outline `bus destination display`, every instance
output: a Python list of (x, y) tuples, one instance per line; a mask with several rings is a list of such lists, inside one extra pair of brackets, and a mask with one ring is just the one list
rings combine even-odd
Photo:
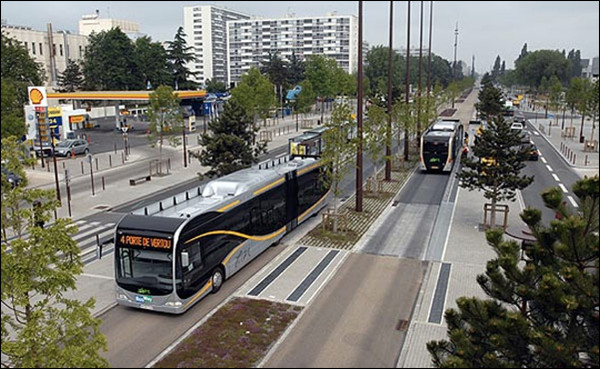
[(121, 245), (126, 246), (138, 247), (145, 248), (166, 249), (170, 249), (172, 246), (172, 240), (164, 238), (156, 237), (143, 236), (129, 235), (121, 235), (119, 239)]

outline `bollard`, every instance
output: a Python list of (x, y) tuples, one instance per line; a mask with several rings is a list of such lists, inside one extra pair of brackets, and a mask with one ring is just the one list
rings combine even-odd
[(83, 160), (81, 163), (80, 161), (81, 167), (81, 173), (84, 174), (84, 165)]
[(116, 155), (117, 151), (117, 146), (115, 142), (114, 147), (114, 152)]
[(104, 192), (105, 188), (105, 178), (106, 177), (102, 176), (102, 189)]
[(64, 161), (62, 162), (63, 170), (67, 169), (66, 168), (65, 163)]
[(149, 162), (149, 176), (152, 176), (152, 164), (153, 163)]
[(121, 152), (122, 162), (123, 166), (125, 162), (124, 154), (125, 153)]
[(109, 167), (112, 168), (112, 158), (110, 153), (109, 156)]
[(98, 165), (98, 158), (97, 157), (95, 158), (96, 170), (98, 171), (99, 170)]
[(588, 164), (588, 156), (586, 153), (585, 157), (584, 166), (587, 166)]
[(97, 259), (101, 259), (102, 255), (102, 247), (99, 240), (99, 235), (97, 234), (95, 235), (96, 239), (96, 243), (97, 247), (96, 252)]
[(46, 162), (46, 167), (48, 172), (50, 172), (50, 166), (49, 159), (47, 159)]
[(576, 161), (576, 155), (574, 152), (573, 159), (573, 165), (575, 165)]
[(167, 174), (168, 172), (171, 168), (171, 164), (170, 159), (169, 157), (167, 160)]

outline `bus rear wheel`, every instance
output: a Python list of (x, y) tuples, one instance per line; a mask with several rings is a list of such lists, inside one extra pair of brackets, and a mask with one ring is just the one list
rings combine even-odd
[(211, 279), (212, 285), (212, 293), (217, 293), (221, 287), (224, 281), (224, 274), (221, 268), (216, 268), (213, 272)]

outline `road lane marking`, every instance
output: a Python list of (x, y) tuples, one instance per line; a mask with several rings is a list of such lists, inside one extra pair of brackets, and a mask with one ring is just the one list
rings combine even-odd
[(577, 208), (579, 207), (578, 205), (573, 198), (573, 197), (569, 195), (568, 197), (567, 195), (568, 200), (569, 200), (573, 207)]
[(566, 187), (561, 183), (559, 183), (559, 187), (561, 188), (564, 193), (568, 193), (568, 191)]
[(554, 172), (552, 168), (548, 165), (546, 165), (547, 169), (551, 172)]
[(539, 136), (540, 134), (536, 131), (534, 131), (534, 135)]
[(545, 164), (547, 164), (547, 162), (545, 158), (541, 157), (540, 156), (541, 161)]
[(558, 182), (560, 182), (560, 180), (558, 176), (556, 174), (552, 173), (553, 178)]

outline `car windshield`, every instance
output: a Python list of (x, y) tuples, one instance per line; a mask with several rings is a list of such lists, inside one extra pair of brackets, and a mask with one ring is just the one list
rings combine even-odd
[(58, 147), (71, 147), (73, 145), (73, 141), (64, 141), (59, 143), (55, 146)]

